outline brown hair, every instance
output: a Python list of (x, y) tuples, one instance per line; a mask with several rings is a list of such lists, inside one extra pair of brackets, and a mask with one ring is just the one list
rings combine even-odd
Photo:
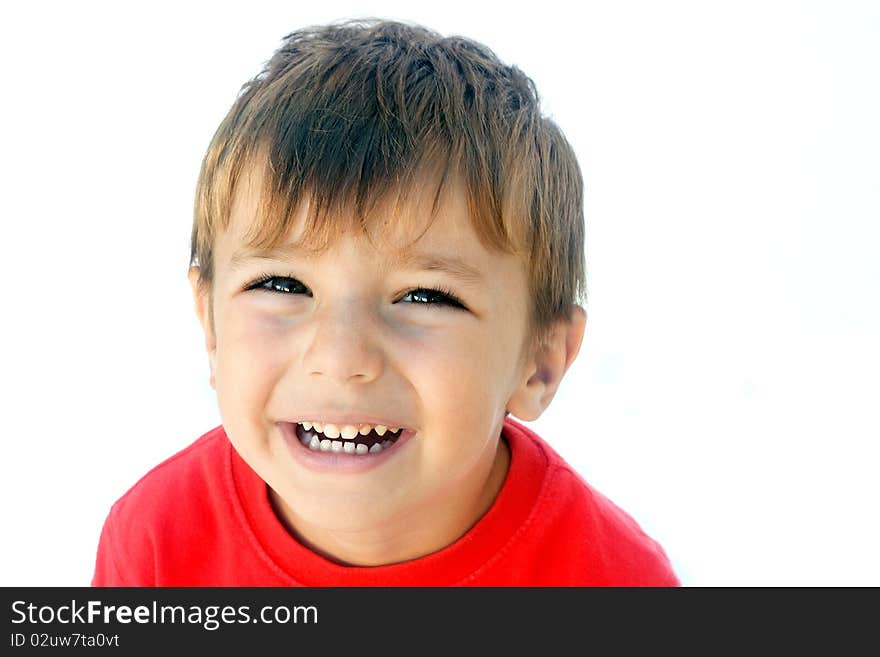
[(371, 211), (390, 198), (404, 199), (424, 176), (437, 182), (433, 211), (437, 208), (445, 184), (455, 175), (463, 181), (474, 228), (485, 247), (522, 254), (527, 261), (532, 299), (531, 338), (537, 342), (554, 320), (569, 316), (572, 305), (586, 298), (582, 177), (573, 151), (556, 124), (541, 114), (535, 83), (514, 66), (506, 66), (487, 47), (463, 37), (444, 37), (420, 26), (371, 19), (303, 29), (289, 34), (261, 72), (243, 86), (236, 101), (216, 132), (203, 161), (196, 192), (190, 263), (199, 266), (199, 281), (209, 286), (213, 277), (213, 237), (228, 224), (236, 187), (249, 166), (262, 165), (261, 211), (249, 235), (255, 247), (270, 248), (284, 237), (301, 202), (310, 202), (302, 246), (321, 249), (340, 231), (340, 217), (348, 216), (365, 230), (378, 214)]

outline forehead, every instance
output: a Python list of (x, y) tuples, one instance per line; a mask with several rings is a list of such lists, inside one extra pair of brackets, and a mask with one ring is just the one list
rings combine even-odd
[(249, 257), (266, 257), (292, 255), (319, 255), (344, 236), (362, 238), (385, 257), (395, 255), (398, 260), (405, 261), (426, 249), (453, 264), (459, 263), (462, 275), (468, 273), (467, 263), (500, 259), (510, 255), (483, 243), (474, 228), (464, 187), (460, 180), (453, 178), (446, 181), (440, 195), (435, 181), (426, 180), (412, 189), (392, 192), (378, 202), (368, 216), (358, 217), (350, 207), (327, 211), (315, 217), (308, 195), (304, 197), (289, 216), (280, 221), (268, 215), (262, 176), (258, 168), (251, 168), (241, 176), (231, 203), (228, 226), (216, 236), (215, 247), (218, 257), (225, 255), (227, 260), (240, 261)]

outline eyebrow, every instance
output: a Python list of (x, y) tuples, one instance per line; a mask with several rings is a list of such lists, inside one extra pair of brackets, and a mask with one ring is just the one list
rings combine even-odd
[[(457, 255), (439, 253), (401, 250), (395, 255), (389, 256), (388, 261), (394, 266), (404, 269), (437, 272), (443, 273), (458, 280), (464, 284), (475, 286), (484, 283), (483, 273), (477, 268), (471, 265)], [(293, 245), (286, 245), (267, 250), (241, 250), (233, 254), (230, 260), (230, 268), (235, 270), (240, 268), (249, 261), (254, 259), (283, 260), (293, 257), (307, 257), (307, 252)]]
[(292, 245), (286, 245), (268, 249), (254, 249), (244, 248), (237, 251), (231, 256), (229, 263), (229, 267), (234, 271), (241, 268), (252, 260), (285, 260), (294, 257), (303, 257), (306, 253), (301, 249)]
[(477, 285), (483, 283), (483, 277), (481, 271), (457, 256), (450, 254), (428, 253), (413, 251), (403, 251), (391, 259), (398, 267), (428, 271), (439, 271), (459, 280), (464, 284)]

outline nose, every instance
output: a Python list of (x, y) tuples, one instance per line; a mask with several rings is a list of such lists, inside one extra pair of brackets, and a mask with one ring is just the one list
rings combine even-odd
[(384, 366), (384, 359), (380, 347), (377, 343), (369, 318), (349, 306), (348, 308), (323, 309), (316, 314), (311, 338), (303, 356), (303, 364), (308, 374), (324, 376), (342, 383), (355, 382), (365, 383), (377, 379), (382, 373)]

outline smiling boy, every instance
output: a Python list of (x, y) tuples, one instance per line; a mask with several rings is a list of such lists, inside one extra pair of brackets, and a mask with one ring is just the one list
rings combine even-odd
[(575, 157), (558, 128), (541, 114), (532, 81), (477, 43), (394, 22), (362, 21), (301, 30), (289, 35), (261, 74), (245, 86), (208, 148), (199, 179), (189, 274), (223, 424), (146, 475), (113, 506), (102, 533), (93, 585), (674, 585), (678, 582), (663, 551), (631, 518), (583, 481), (543, 440), (508, 416), (534, 421), (548, 406), (581, 344), (587, 315), (577, 303), (584, 290), (582, 184)]

